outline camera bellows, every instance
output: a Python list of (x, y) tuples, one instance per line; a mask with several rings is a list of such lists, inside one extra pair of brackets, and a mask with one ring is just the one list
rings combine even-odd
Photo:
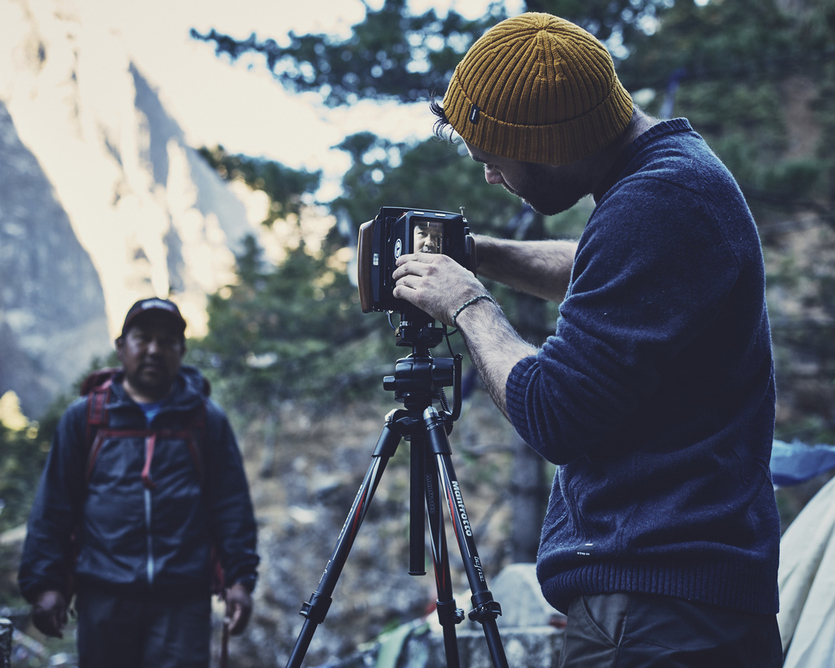
[(501, 22), (476, 41), (456, 68), (443, 101), (447, 119), (464, 140), (484, 151), (510, 159), (549, 164), (564, 164), (582, 159), (604, 148), (623, 132), (632, 116), (632, 100), (617, 78), (610, 55), (604, 46), (589, 33), (569, 21), (545, 13), (526, 13)]

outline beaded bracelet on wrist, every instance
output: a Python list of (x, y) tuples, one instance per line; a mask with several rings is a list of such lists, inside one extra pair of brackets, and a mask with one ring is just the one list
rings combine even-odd
[(457, 328), (457, 318), (464, 309), (482, 300), (486, 300), (498, 306), (498, 302), (489, 294), (481, 294), (470, 299), (463, 303), (455, 312), (452, 317), (452, 325)]

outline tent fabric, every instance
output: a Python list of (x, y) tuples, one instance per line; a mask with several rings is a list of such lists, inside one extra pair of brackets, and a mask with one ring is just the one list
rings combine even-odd
[(789, 527), (781, 540), (781, 555), (778, 575), (781, 607), (778, 618), (785, 659), (783, 668), (832, 668), (835, 655), (835, 477), (813, 497)]

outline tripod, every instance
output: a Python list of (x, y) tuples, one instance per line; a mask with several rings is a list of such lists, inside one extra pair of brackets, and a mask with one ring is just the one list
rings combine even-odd
[[(412, 345), (412, 354), (396, 362), (394, 376), (386, 376), (383, 381), (384, 389), (395, 391), (395, 398), (404, 403), (404, 409), (393, 410), (388, 414), (368, 468), (316, 590), (302, 606), (300, 614), (306, 618), (286, 667), (297, 668), (301, 665), (317, 626), (323, 622), (332, 601), (331, 596), (387, 464), (402, 439), (410, 440), (410, 575), (425, 575), (424, 543), (425, 529), (424, 520), (428, 518), (437, 593), (437, 614), (442, 628), (448, 668), (459, 668), (459, 659), (455, 625), (464, 620), (464, 611), (457, 608), (453, 596), (442, 508), (441, 491), (446, 500), (472, 594), (472, 609), (468, 618), (482, 624), (494, 668), (508, 668), (496, 621), (502, 610), (487, 587), (483, 565), (478, 555), (459, 484), (453, 469), (448, 433), (460, 413), (460, 395), (461, 357), (433, 359), (428, 349), (440, 341), (439, 330), (431, 325), (411, 329), (402, 323), (398, 335), (398, 345)], [(443, 387), (450, 386), (455, 382), (455, 406), (452, 412), (439, 413), (432, 405), (435, 398), (444, 401)]]

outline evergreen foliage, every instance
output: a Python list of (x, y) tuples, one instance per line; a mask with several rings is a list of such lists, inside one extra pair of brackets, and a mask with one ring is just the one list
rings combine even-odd
[(238, 258), (238, 283), (209, 298), (209, 333), (203, 340), (190, 342), (188, 359), (202, 366), (221, 395), (224, 406), (249, 417), (276, 410), (284, 401), (305, 402), (319, 409), (343, 395), (359, 397), (378, 384), (383, 374), (374, 354), (377, 345), (357, 345), (357, 341), (383, 341), (372, 336), (374, 323), (363, 317), (355, 287), (350, 284), (345, 266), (325, 254), (313, 255), (302, 242), (296, 249), (289, 249), (285, 260), (276, 267), (263, 261), (262, 252), (253, 238), (249, 236), (245, 250)]
[(291, 169), (273, 161), (255, 159), (244, 156), (227, 154), (221, 145), (213, 149), (201, 148), (199, 152), (212, 168), (224, 179), (229, 181), (240, 180), (255, 189), (264, 191), (269, 197), (271, 204), (267, 217), (262, 223), (268, 226), (277, 220), (300, 215), (303, 204), (302, 195), (317, 190), (321, 180), (321, 171), (311, 172)]
[[(826, 167), (824, 157), (809, 151), (799, 155), (797, 133), (815, 129), (790, 127), (798, 120), (790, 117), (791, 96), (796, 93), (790, 85), (806, 78), (814, 88), (826, 82), (835, 51), (830, 42), (808, 38), (808, 16), (788, 14), (777, 1), (737, 0), (698, 5), (689, 0), (680, 0), (659, 14), (659, 30), (636, 41), (631, 56), (618, 71), (630, 91), (650, 88), (657, 93), (649, 110), (664, 116), (684, 114), (705, 137), (738, 179), (751, 205), (766, 214), (772, 207), (813, 206), (811, 198), (824, 182)], [(724, 31), (719, 26), (736, 26)]]
[[(300, 92), (317, 91), (328, 106), (351, 104), (361, 99), (394, 100), (413, 102), (426, 99), (435, 92), (442, 93), (456, 65), (471, 44), (490, 27), (508, 16), (502, 2), (492, 2), (485, 15), (475, 20), (467, 20), (452, 9), (443, 18), (432, 9), (417, 16), (410, 12), (407, 0), (386, 0), (378, 11), (366, 6), (366, 19), (353, 27), (352, 35), (343, 41), (326, 34), (298, 35), (290, 31), (288, 42), (283, 45), (273, 38), (258, 39), (254, 32), (246, 40), (239, 40), (213, 29), (204, 35), (195, 30), (190, 31), (193, 38), (214, 43), (217, 55), (224, 54), (234, 60), (249, 52), (263, 54), (268, 68), (282, 85)], [(527, 10), (554, 13), (576, 22), (604, 41), (612, 39), (618, 43), (628, 43), (641, 28), (642, 23), (654, 16), (658, 8), (666, 4), (665, 0), (528, 0)]]
[(29, 509), (34, 499), (35, 488), (32, 483), (39, 479), (49, 447), (49, 441), (40, 436), (37, 423), (27, 423), (25, 427), (18, 429), (9, 428), (4, 422), (0, 420), (0, 451), (4, 452), (0, 465), (0, 533), (24, 523), (27, 518)]
[(519, 200), (500, 188), (488, 189), (483, 185), (483, 167), (462, 157), (458, 147), (434, 138), (415, 145), (393, 143), (369, 133), (360, 133), (347, 138), (337, 147), (351, 155), (352, 163), (342, 180), (343, 194), (328, 205), (335, 211), (345, 211), (352, 220), (361, 222), (374, 217), (381, 206), (398, 206), (458, 212), (462, 208), (471, 225), (481, 232), (499, 230), (520, 209)]
[(735, 175), (755, 215), (763, 242), (768, 274), (768, 293), (778, 381), (778, 438), (835, 443), (835, 290), (835, 173), (832, 153), (835, 106), (831, 105), (835, 81), (835, 5), (828, 0), (793, 2), (762, 0), (719, 0), (698, 4), (690, 0), (678, 0), (659, 13), (658, 30), (637, 40), (619, 72), (630, 91), (650, 87), (655, 94), (649, 110), (664, 116), (685, 115)]
[(214, 30), (203, 36), (192, 29), (193, 38), (215, 42), (217, 54), (223, 53), (234, 59), (250, 51), (263, 54), (268, 68), (281, 83), (299, 92), (314, 90), (322, 93), (325, 104), (332, 106), (352, 103), (364, 98), (391, 99), (412, 102), (425, 97), (439, 86), (438, 74), (447, 75), (485, 25), (505, 17), (500, 7), (494, 6), (488, 15), (478, 21), (468, 21), (454, 11), (440, 19), (433, 9), (418, 17), (407, 14), (407, 0), (386, 0), (380, 10), (367, 9), (366, 20), (353, 27), (353, 34), (343, 42), (325, 34), (301, 35), (290, 32), (288, 44), (282, 46), (272, 37), (259, 41), (254, 32), (248, 39), (240, 41)]
[[(115, 353), (104, 360), (97, 358), (92, 361), (90, 367), (74, 384), (70, 391), (60, 395), (54, 400), (39, 421), (32, 421), (18, 412), (9, 424), (7, 410), (0, 410), (0, 507), (0, 533), (26, 523), (36, 490), (59, 420), (68, 406), (76, 397), (83, 381), (89, 373), (102, 367), (118, 365)], [(7, 401), (5, 394), (0, 405)]]

